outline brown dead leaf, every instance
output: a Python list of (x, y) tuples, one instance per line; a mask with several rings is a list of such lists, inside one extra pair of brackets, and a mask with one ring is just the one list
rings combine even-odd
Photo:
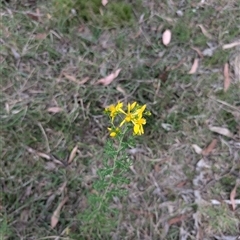
[(52, 155), (51, 156), (47, 154), (40, 152), (37, 151), (32, 148), (31, 148), (27, 146), (25, 147), (28, 152), (32, 154), (36, 154), (38, 156), (47, 160), (51, 160), (56, 163), (62, 166), (65, 164)]
[(232, 190), (230, 194), (230, 199), (233, 211), (236, 209), (235, 196), (236, 198), (237, 183), (234, 188)]
[(7, 114), (10, 114), (10, 107), (8, 103), (5, 103), (5, 110)]
[(86, 77), (84, 78), (80, 81), (79, 82), (80, 85), (82, 85), (86, 83), (89, 79), (89, 77)]
[(176, 186), (177, 188), (181, 188), (187, 184), (187, 181), (186, 180), (179, 182)]
[(35, 39), (38, 40), (44, 40), (47, 36), (47, 34), (45, 33), (38, 33), (35, 35)]
[(197, 58), (195, 58), (192, 66), (190, 72), (189, 70), (189, 74), (193, 74), (196, 73), (199, 63), (199, 59)]
[(216, 146), (217, 144), (217, 139), (213, 139), (211, 143), (202, 151), (202, 154), (205, 156), (209, 155)]
[(39, 9), (37, 7), (36, 12), (27, 12), (26, 15), (30, 18), (35, 21), (41, 21), (41, 19), (43, 16), (43, 14), (41, 14)]
[(109, 85), (119, 74), (121, 70), (122, 69), (117, 69), (117, 70), (106, 77), (101, 79), (97, 81), (97, 84), (103, 84), (105, 86)]
[(63, 109), (59, 107), (49, 107), (47, 110), (48, 112), (53, 113), (58, 113), (63, 111)]
[(228, 63), (225, 63), (224, 68), (224, 92), (225, 92), (229, 89), (231, 81), (230, 77), (229, 76), (229, 67)]
[(197, 154), (201, 154), (202, 152), (202, 148), (201, 148), (197, 145), (196, 144), (192, 144), (192, 146)]
[(240, 45), (240, 41), (238, 41), (228, 44), (223, 45), (223, 47), (221, 47), (225, 50), (226, 49), (232, 48), (236, 46)]
[(108, 2), (108, 0), (102, 0), (101, 2), (103, 6), (106, 6)]
[(62, 72), (59, 77), (59, 80), (62, 76), (62, 75), (67, 79), (80, 85), (82, 85), (86, 83), (89, 79), (89, 77), (87, 77), (83, 78), (80, 82), (75, 76), (71, 75), (70, 75), (64, 72)]
[(32, 20), (39, 21), (39, 17), (41, 17), (35, 13), (29, 12), (27, 14), (28, 18), (29, 16)]
[(227, 128), (217, 127), (212, 126), (214, 127), (209, 127), (210, 132), (211, 131), (227, 137), (232, 138), (233, 136), (233, 135)]
[(231, 63), (232, 66), (234, 71), (234, 76), (236, 77), (234, 77), (237, 82), (240, 82), (240, 51), (239, 51), (237, 52), (236, 52), (235, 56), (232, 58)]
[(75, 76), (73, 76), (63, 72), (64, 78), (65, 76), (68, 80), (78, 83), (78, 82)]
[(78, 148), (78, 146), (76, 145), (71, 152), (71, 153), (68, 160), (68, 164), (70, 164), (72, 162), (76, 155)]
[[(165, 20), (172, 25), (175, 21), (173, 18), (167, 17), (162, 15), (161, 17)], [(174, 5), (174, 4), (173, 3), (173, 5)]]
[(126, 92), (119, 84), (116, 89), (120, 92), (125, 96), (126, 96)]
[(65, 197), (59, 204), (55, 211), (54, 211), (52, 216), (51, 219), (51, 227), (54, 228), (55, 228), (55, 227), (57, 224), (59, 220), (60, 214), (60, 212), (64, 204), (67, 202), (68, 198), (69, 197)]
[(66, 188), (67, 184), (67, 181), (65, 181), (58, 189), (56, 193), (59, 195), (63, 193)]
[(170, 225), (170, 226), (177, 223), (182, 221), (188, 218), (188, 216), (186, 215), (181, 215), (177, 216), (173, 218), (172, 217), (169, 221), (168, 219), (168, 225)]
[(48, 160), (52, 159), (51, 158), (50, 156), (44, 153), (40, 152), (36, 152), (36, 153), (38, 156)]
[(200, 58), (203, 58), (203, 55), (199, 48), (195, 47), (190, 47), (197, 52)]
[(165, 46), (166, 46), (170, 43), (171, 39), (171, 35), (172, 35), (170, 30), (168, 29), (166, 29), (163, 34), (162, 37), (162, 41)]
[(211, 33), (210, 35), (202, 24), (198, 24), (200, 25), (196, 25), (201, 28), (201, 30), (204, 35), (205, 36), (210, 39), (212, 39)]

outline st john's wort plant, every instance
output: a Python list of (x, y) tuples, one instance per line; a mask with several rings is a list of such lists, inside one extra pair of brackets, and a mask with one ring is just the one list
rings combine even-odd
[(119, 198), (127, 194), (127, 190), (123, 187), (129, 183), (131, 179), (127, 178), (126, 175), (132, 163), (128, 156), (127, 151), (130, 148), (134, 146), (134, 139), (136, 136), (144, 134), (144, 126), (146, 123), (145, 115), (150, 115), (150, 111), (146, 111), (146, 105), (141, 105), (135, 102), (126, 106), (121, 102), (119, 102), (115, 105), (111, 105), (105, 109), (105, 113), (109, 117), (110, 125), (108, 128), (110, 139), (106, 142), (104, 150), (104, 156), (101, 168), (97, 171), (98, 179), (93, 184), (93, 190), (88, 197), (88, 208), (84, 213), (81, 218), (89, 224), (94, 225), (96, 231), (98, 230), (108, 230), (117, 225), (116, 219), (118, 219), (118, 210), (111, 206), (114, 196)]

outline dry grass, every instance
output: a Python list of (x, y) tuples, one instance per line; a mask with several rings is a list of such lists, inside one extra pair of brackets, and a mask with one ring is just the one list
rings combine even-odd
[[(24, 1), (20, 4), (15, 1), (5, 4), (1, 3), (2, 13), (0, 58), (1, 66), (1, 131), (0, 142), (2, 158), (0, 176), (2, 191), (0, 198), (0, 239), (177, 239), (214, 239), (218, 236), (236, 236), (240, 234), (240, 209), (238, 204), (234, 212), (230, 205), (225, 204), (240, 175), (240, 90), (239, 81), (233, 81), (227, 92), (223, 91), (223, 65), (236, 56), (236, 48), (222, 50), (222, 45), (236, 41), (240, 34), (239, 24), (240, 20), (239, 6), (233, 2), (225, 1), (201, 4), (197, 1), (177, 3), (179, 1), (142, 1), (133, 7), (133, 23), (127, 27), (117, 26), (96, 25), (73, 18), (69, 28), (63, 24), (64, 16), (56, 17), (50, 1), (47, 5), (30, 6)], [(107, 138), (107, 120), (103, 114), (104, 107), (119, 100), (130, 102), (135, 100), (143, 104), (147, 104), (152, 115), (148, 122), (145, 135), (138, 139), (137, 147), (129, 151), (134, 164), (129, 173), (132, 183), (125, 187), (129, 190), (129, 195), (122, 199), (116, 199), (113, 203), (121, 212), (116, 230), (100, 236), (92, 226), (83, 230), (81, 223), (81, 212), (87, 207), (86, 196), (91, 190), (92, 181), (97, 177), (96, 170), (101, 165), (102, 151)], [(194, 59), (200, 56), (190, 47), (196, 47), (202, 52), (207, 49), (212, 49), (212, 55), (200, 58), (197, 74), (188, 75)], [(64, 196), (68, 196), (68, 200), (62, 209), (58, 225), (52, 230), (50, 226), (51, 216)], [(96, 81), (119, 68), (123, 68), (119, 76), (110, 86), (95, 85)], [(206, 156), (196, 153), (192, 145), (197, 145), (202, 149), (206, 148), (213, 139), (217, 139), (217, 146)], [(216, 126), (229, 129), (234, 135), (230, 138), (210, 131), (208, 126)], [(161, 39), (162, 32), (167, 28), (172, 31), (172, 41), (168, 47), (163, 46)], [(77, 154), (73, 161), (68, 165), (69, 156), (74, 146), (78, 146)], [(205, 36), (197, 24), (202, 24), (211, 35), (212, 40)], [(202, 158), (208, 168), (204, 168), (197, 165)], [(240, 191), (238, 186), (235, 198), (240, 200)], [(57, 113), (50, 112), (49, 107), (57, 107)], [(212, 199), (219, 200), (220, 205), (211, 204)], [(183, 16), (177, 16), (176, 11), (181, 11)]]

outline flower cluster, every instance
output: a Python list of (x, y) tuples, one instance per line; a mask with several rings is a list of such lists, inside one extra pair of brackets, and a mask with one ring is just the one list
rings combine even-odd
[[(123, 125), (133, 126), (133, 134), (136, 135), (140, 135), (144, 134), (143, 124), (144, 126), (146, 123), (146, 119), (142, 116), (146, 115), (150, 115), (150, 112), (145, 110), (146, 108), (146, 104), (141, 106), (137, 102), (133, 102), (132, 104), (128, 103), (126, 109), (127, 107), (126, 111), (123, 110), (124, 106), (122, 102), (119, 102), (115, 105), (111, 105), (105, 109), (105, 112), (110, 116), (111, 120), (112, 127), (108, 128), (111, 137), (115, 137), (116, 136), (121, 132), (121, 127), (122, 129)], [(121, 121), (120, 120), (117, 126), (114, 124), (116, 117), (119, 117)]]

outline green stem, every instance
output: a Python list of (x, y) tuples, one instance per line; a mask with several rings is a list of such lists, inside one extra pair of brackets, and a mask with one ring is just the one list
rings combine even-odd
[(113, 178), (116, 166), (116, 163), (118, 159), (119, 153), (120, 153), (122, 149), (122, 145), (124, 137), (128, 129), (126, 127), (123, 132), (123, 134), (121, 134), (121, 138), (119, 139), (119, 143), (118, 147), (116, 151), (116, 153), (113, 159), (113, 166), (112, 168), (113, 170), (110, 175), (109, 183), (102, 196), (101, 201), (98, 206), (96, 210), (92, 212), (92, 213), (89, 217), (90, 220), (92, 215), (93, 217), (101, 208), (103, 204), (106, 199), (106, 195), (110, 187), (112, 182), (112, 178)]
[(122, 148), (122, 144), (124, 137), (125, 134), (127, 130), (127, 129), (126, 127), (124, 131), (122, 135), (121, 133), (121, 137), (119, 143), (118, 148), (115, 155), (113, 159), (113, 167), (112, 167), (113, 169), (112, 174), (111, 172), (109, 183), (102, 197), (102, 200), (99, 205), (97, 211), (99, 211), (100, 210), (103, 203), (106, 197), (106, 195), (111, 185), (112, 181), (112, 180), (116, 166), (116, 162), (118, 158), (120, 152)]

